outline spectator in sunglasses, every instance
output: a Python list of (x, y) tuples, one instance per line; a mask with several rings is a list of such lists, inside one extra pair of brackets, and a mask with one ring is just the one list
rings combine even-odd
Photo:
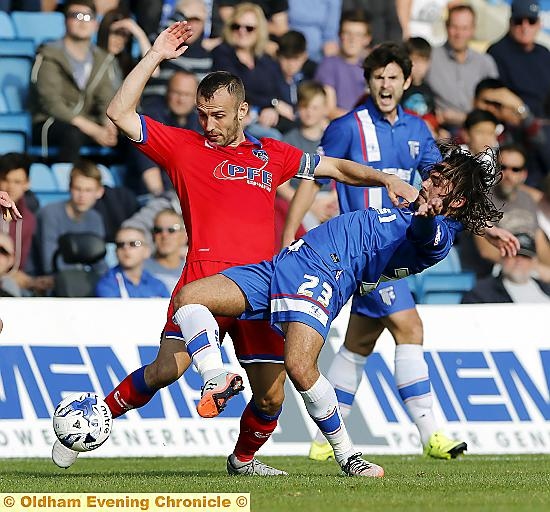
[(114, 9), (105, 14), (99, 26), (97, 40), (98, 47), (115, 56), (112, 76), (113, 84), (118, 88), (123, 80), (135, 65), (136, 61), (132, 55), (132, 46), (134, 38), (137, 42), (140, 50), (140, 57), (143, 57), (151, 47), (151, 45), (143, 29), (130, 17), (128, 13), (120, 9)]
[[(511, 15), (508, 33), (500, 40), (490, 47), (488, 51), (494, 58), (498, 65), (501, 82), (522, 100), (524, 106), (520, 107), (521, 114), (531, 113), (535, 118), (540, 119), (548, 118), (547, 104), (550, 90), (550, 51), (542, 45), (536, 43), (535, 40), (541, 28), (540, 7), (538, 0), (513, 0), (511, 8)], [(535, 145), (529, 152), (528, 158), (529, 170), (528, 183), (533, 186), (538, 187), (550, 166), (550, 146), (543, 142)], [(550, 126), (542, 122), (542, 139), (550, 140)]]
[(163, 282), (170, 291), (174, 288), (181, 275), (186, 258), (188, 240), (182, 216), (172, 209), (164, 209), (155, 216), (152, 232), (154, 247), (154, 255), (145, 261), (144, 268), (148, 271), (155, 277)]
[(31, 74), (31, 87), (29, 93), (29, 104), (33, 117), (33, 139), (35, 144), (42, 146), (42, 156), (46, 158), (50, 156), (50, 145), (59, 147), (58, 162), (73, 162), (78, 159), (80, 148), (84, 145), (98, 145), (104, 147), (114, 147), (117, 143), (117, 130), (107, 118), (105, 113), (108, 104), (115, 92), (110, 73), (114, 57), (96, 46), (92, 41), (97, 30), (96, 9), (93, 0), (67, 0), (64, 5), (66, 33), (62, 39), (43, 45), (39, 48)]
[(117, 233), (115, 238), (116, 252), (119, 264), (108, 271), (97, 283), (95, 293), (96, 297), (113, 298), (142, 298), (169, 297), (170, 295), (164, 283), (144, 269), (144, 263), (151, 253), (149, 238), (143, 230), (135, 228), (121, 228)]
[[(541, 280), (550, 282), (550, 242), (540, 227), (537, 215), (537, 206), (535, 200), (524, 190), (523, 185), (528, 175), (528, 171), (525, 165), (526, 160), (525, 153), (522, 147), (514, 144), (507, 144), (500, 148), (499, 157), (502, 173), (502, 180), (495, 185), (492, 199), (496, 207), (503, 212), (503, 216), (497, 225), (514, 233), (526, 233), (535, 240), (537, 260), (537, 271)], [(481, 257), (489, 262), (489, 272), (493, 264), (501, 263), (501, 256), (485, 243), (480, 237), (476, 236), (474, 241)]]
[(248, 2), (237, 5), (234, 9), (233, 13), (224, 26), (223, 35), (223, 42), (213, 50), (213, 69), (227, 71), (236, 75), (242, 80), (246, 91), (246, 100), (249, 104), (249, 115), (247, 131), (257, 137), (269, 136), (280, 139), (281, 135), (279, 131), (275, 129), (279, 122), (279, 115), (294, 121), (294, 111), (291, 105), (282, 100), (285, 84), (280, 70), (277, 64), (265, 51), (268, 40), (268, 25), (262, 9), (257, 5)]
[(550, 51), (534, 41), (541, 28), (539, 0), (513, 0), (511, 7), (511, 15), (508, 33), (488, 49), (488, 53), (493, 56), (498, 66), (500, 77), (506, 87), (519, 96), (536, 117), (542, 117), (544, 113), (544, 104), (550, 89)]

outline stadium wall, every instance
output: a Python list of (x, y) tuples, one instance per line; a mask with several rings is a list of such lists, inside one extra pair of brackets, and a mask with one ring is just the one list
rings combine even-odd
[[(0, 316), (4, 322), (4, 330), (0, 336), (0, 457), (48, 457), (54, 438), (50, 417), (56, 404), (69, 392), (94, 390), (103, 396), (129, 372), (154, 358), (165, 317), (166, 302), (162, 300), (58, 299), (4, 299), (0, 302)], [(468, 442), (469, 453), (550, 453), (550, 306), (486, 305), (482, 306), (426, 306), (419, 308), (424, 321), (426, 357), (431, 374), (436, 413), (444, 428), (451, 434)], [(112, 435), (106, 444), (88, 456), (131, 456), (225, 455), (231, 452), (237, 436), (240, 414), (250, 396), (249, 387), (232, 401), (221, 417), (209, 420), (199, 418), (194, 406), (200, 394), (200, 380), (194, 371), (189, 371), (181, 380), (161, 392), (145, 407), (115, 421)], [(418, 434), (401, 404), (392, 378), (394, 351), (392, 339), (385, 334), (365, 367), (365, 375), (347, 426), (354, 441), (365, 454), (412, 454), (421, 452)], [(306, 455), (314, 428), (298, 395), (287, 385), (287, 398), (278, 428), (262, 453)], [(322, 366), (326, 368), (342, 341), (349, 313), (347, 307), (333, 324), (328, 341), (322, 352)], [(228, 367), (239, 369), (230, 343), (225, 343), (224, 357)]]

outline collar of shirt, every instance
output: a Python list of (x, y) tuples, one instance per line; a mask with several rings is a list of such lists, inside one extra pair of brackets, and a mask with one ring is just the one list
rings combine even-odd
[(245, 132), (245, 140), (236, 146), (223, 146), (223, 147), (213, 143), (210, 143), (207, 138), (203, 135), (205, 146), (213, 149), (236, 150), (243, 147), (250, 146), (255, 146), (259, 148), (263, 148), (263, 145), (261, 141), (253, 136)]
[(532, 49), (528, 51), (509, 34), (511, 33), (507, 33), (503, 40), (508, 46), (507, 50), (512, 50), (518, 53), (527, 55), (535, 52), (539, 53), (541, 49), (545, 52), (546, 48), (537, 43), (535, 43)]
[(250, 134), (246, 132), (244, 133), (245, 137), (245, 141), (239, 145), (244, 145), (251, 144), (257, 146), (261, 149), (263, 147), (262, 142), (258, 139)]
[(148, 285), (150, 281), (150, 275), (144, 268), (140, 278), (140, 283), (136, 284), (128, 278), (125, 272), (120, 265), (118, 265), (113, 268), (114, 274), (119, 273), (121, 274), (126, 284), (132, 287), (136, 288)]
[[(374, 123), (388, 122), (383, 115), (374, 102), (371, 96), (369, 96), (364, 105), (358, 108), (367, 108), (368, 112)], [(404, 121), (404, 111), (401, 105), (399, 103), (397, 106), (397, 117), (395, 123), (392, 125), (394, 126)]]
[[(456, 59), (456, 54), (455, 50), (451, 48), (448, 42), (446, 42), (444, 46), (445, 49), (448, 55), (453, 61), (457, 61), (458, 62)], [(471, 58), (472, 54), (472, 50), (469, 48), (467, 48), (466, 53), (466, 58), (464, 62), (464, 63), (468, 62)], [(458, 63), (461, 64), (463, 63)]]

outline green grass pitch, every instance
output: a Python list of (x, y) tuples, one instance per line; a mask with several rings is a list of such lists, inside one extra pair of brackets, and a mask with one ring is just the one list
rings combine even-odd
[(550, 455), (525, 455), (521, 456), (466, 456), (460, 460), (446, 461), (428, 460), (418, 456), (379, 456), (370, 458), (385, 467), (386, 475), (383, 479), (352, 478), (341, 476), (334, 461), (314, 462), (304, 457), (259, 457), (264, 461), (291, 473), (286, 477), (229, 477), (225, 471), (225, 459), (221, 457), (159, 458), (125, 459), (121, 458), (101, 459), (81, 457), (70, 470), (61, 470), (45, 459), (0, 459), (0, 492), (249, 492), (251, 496), (251, 510), (255, 512), (282, 512), (287, 511), (314, 512), (421, 511), (519, 511), (526, 512), (550, 510)]

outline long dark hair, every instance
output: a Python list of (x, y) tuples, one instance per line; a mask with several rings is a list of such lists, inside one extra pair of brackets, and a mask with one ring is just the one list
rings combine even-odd
[[(99, 26), (97, 38), (97, 46), (108, 52), (108, 42), (111, 25), (115, 22), (124, 19), (129, 18), (130, 14), (125, 9), (114, 9), (105, 13)], [(124, 77), (126, 77), (132, 69), (134, 65), (134, 60), (131, 53), (132, 43), (132, 37), (129, 37), (126, 46), (116, 57)]]
[[(438, 172), (443, 179), (449, 181), (452, 185), (452, 190), (445, 196), (443, 203), (448, 216), (462, 223), (465, 229), (475, 234), (483, 235), (485, 227), (489, 227), (501, 220), (503, 213), (496, 208), (491, 199), (492, 188), (500, 181), (502, 174), (494, 151), (489, 148), (477, 154), (473, 154), (458, 145), (448, 142), (442, 142), (438, 145), (444, 160), (427, 168), (422, 173)], [(463, 200), (463, 205), (456, 207), (450, 206), (451, 202)]]

